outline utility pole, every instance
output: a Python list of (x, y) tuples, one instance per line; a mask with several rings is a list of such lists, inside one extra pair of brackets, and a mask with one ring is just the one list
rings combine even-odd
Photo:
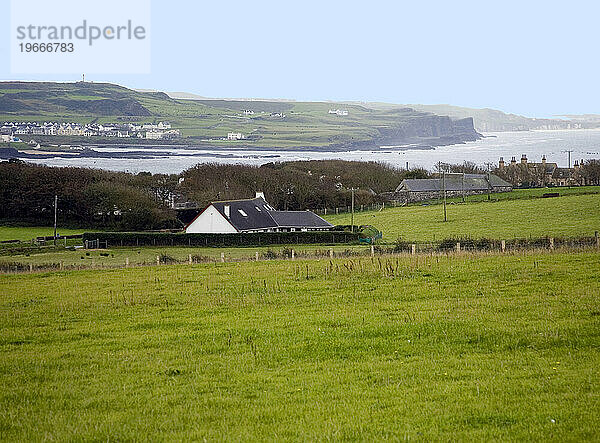
[(351, 188), (351, 230), (353, 234), (354, 232), (354, 215), (355, 197), (355, 187)]
[(444, 222), (448, 221), (447, 220), (446, 201), (446, 187), (445, 176), (446, 174), (444, 170), (442, 173), (443, 194), (443, 202), (444, 218)]
[(568, 169), (571, 169), (571, 153), (574, 151), (570, 150), (565, 151), (568, 153)]
[(57, 202), (58, 198), (56, 194), (55, 196), (54, 207), (54, 244), (56, 247), (57, 239)]
[(487, 185), (488, 191), (487, 196), (489, 202), (491, 199), (491, 178), (490, 165), (488, 164), (487, 182), (488, 186)]

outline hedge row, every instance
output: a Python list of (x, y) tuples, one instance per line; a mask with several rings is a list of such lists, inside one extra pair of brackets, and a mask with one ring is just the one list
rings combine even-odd
[[(456, 249), (457, 243), (460, 243), (462, 250), (472, 250), (489, 251), (501, 249), (502, 240), (497, 239), (483, 238), (475, 239), (468, 237), (455, 237), (445, 239), (438, 242), (414, 242), (399, 240), (394, 245), (393, 252), (406, 252), (411, 251), (412, 243), (416, 244), (419, 251), (430, 250), (447, 251)], [(540, 237), (536, 238), (517, 238), (505, 240), (505, 247), (507, 250), (514, 249), (523, 249), (546, 248), (550, 248), (550, 237)], [(583, 247), (596, 245), (598, 241), (594, 236), (589, 236), (585, 237), (554, 237), (552, 241), (553, 247)]]
[(359, 242), (360, 234), (340, 231), (317, 231), (313, 232), (250, 233), (218, 234), (202, 234), (131, 232), (99, 232), (83, 233), (83, 239), (84, 245), (91, 243), (96, 247), (141, 246), (192, 246), (199, 247), (203, 246), (214, 247), (259, 246), (286, 244), (334, 244)]

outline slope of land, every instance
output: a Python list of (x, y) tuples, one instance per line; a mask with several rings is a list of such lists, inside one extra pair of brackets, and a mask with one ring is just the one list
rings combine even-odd
[[(590, 195), (566, 195), (558, 198), (487, 201), (463, 204), (457, 203), (446, 206), (448, 222), (444, 222), (442, 205), (398, 207), (375, 212), (360, 212), (355, 214), (355, 225), (372, 225), (382, 230), (385, 240), (394, 241), (399, 238), (411, 241), (430, 241), (461, 237), (478, 238), (505, 239), (554, 236), (593, 236), (595, 231), (600, 231), (600, 194)], [(351, 214), (327, 215), (327, 220), (334, 224), (350, 224)]]
[(26, 442), (44, 437), (59, 440), (221, 440), (234, 441), (363, 440), (595, 440), (598, 436), (597, 420), (600, 403), (598, 328), (600, 280), (600, 253), (552, 254), (535, 254), (363, 259), (152, 267), (107, 271), (61, 272), (0, 277), (0, 398), (2, 439)]
[[(170, 121), (174, 129), (180, 129), (183, 137), (176, 142), (184, 145), (225, 147), (274, 148), (376, 149), (383, 145), (413, 145), (423, 147), (460, 143), (477, 139), (481, 137), (474, 129), (471, 117), (455, 119), (398, 106), (383, 110), (370, 109), (359, 105), (345, 105), (328, 103), (245, 100), (176, 100), (161, 92), (136, 91), (112, 84), (89, 83), (0, 82), (0, 121), (56, 121), (86, 123), (114, 123)], [(111, 143), (145, 143), (137, 139), (105, 140), (62, 137), (62, 142)], [(237, 141), (223, 140), (229, 132), (241, 133), (247, 138)], [(347, 110), (349, 115), (329, 114), (331, 108)], [(54, 140), (48, 136), (36, 136), (36, 141)]]

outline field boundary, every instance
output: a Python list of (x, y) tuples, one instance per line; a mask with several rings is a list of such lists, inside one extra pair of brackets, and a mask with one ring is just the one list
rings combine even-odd
[(217, 264), (267, 261), (324, 260), (362, 258), (369, 257), (374, 258), (440, 256), (486, 256), (490, 255), (509, 256), (532, 253), (572, 253), (600, 251), (600, 239), (596, 237), (587, 237), (582, 239), (557, 239), (550, 238), (521, 243), (517, 242), (505, 243), (506, 247), (502, 248), (502, 240), (499, 244), (501, 248), (480, 248), (464, 246), (459, 241), (451, 248), (436, 248), (430, 243), (410, 244), (408, 249), (401, 247), (384, 247), (372, 245), (361, 250), (347, 249), (343, 251), (336, 251), (332, 248), (324, 248), (309, 252), (303, 252), (287, 247), (280, 252), (269, 250), (261, 252), (255, 251), (254, 255), (250, 255), (243, 257), (229, 257), (222, 251), (220, 258), (190, 253), (186, 259), (177, 259), (169, 255), (166, 251), (156, 256), (156, 260), (139, 263), (130, 263), (128, 257), (120, 264), (95, 263), (82, 265), (69, 265), (61, 261), (53, 263), (37, 264), (16, 261), (12, 262), (0, 262), (0, 275), (65, 271), (103, 270), (172, 265)]

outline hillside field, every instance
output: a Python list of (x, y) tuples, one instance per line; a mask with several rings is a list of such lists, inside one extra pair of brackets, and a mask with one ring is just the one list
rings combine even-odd
[[(556, 198), (535, 198), (529, 199), (470, 202), (464, 204), (455, 202), (446, 206), (448, 222), (443, 222), (443, 205), (414, 206), (390, 208), (374, 212), (355, 212), (355, 225), (373, 225), (383, 232), (384, 240), (389, 242), (394, 241), (400, 237), (409, 241), (431, 241), (460, 237), (505, 239), (529, 237), (562, 236), (593, 236), (595, 231), (600, 231), (600, 194), (566, 195)], [(350, 224), (351, 214), (345, 213), (325, 217), (331, 224)]]
[(600, 410), (600, 254), (589, 252), (500, 255), (428, 256), (298, 262), (280, 261), (135, 268), (123, 270), (80, 271), (0, 276), (0, 439), (5, 440), (377, 440), (597, 440)]
[[(18, 240), (26, 242), (34, 239), (39, 236), (54, 236), (54, 227), (34, 226), (0, 226), (0, 241), (11, 240)], [(85, 229), (67, 229), (60, 228), (56, 231), (60, 235), (74, 235), (83, 233)]]

